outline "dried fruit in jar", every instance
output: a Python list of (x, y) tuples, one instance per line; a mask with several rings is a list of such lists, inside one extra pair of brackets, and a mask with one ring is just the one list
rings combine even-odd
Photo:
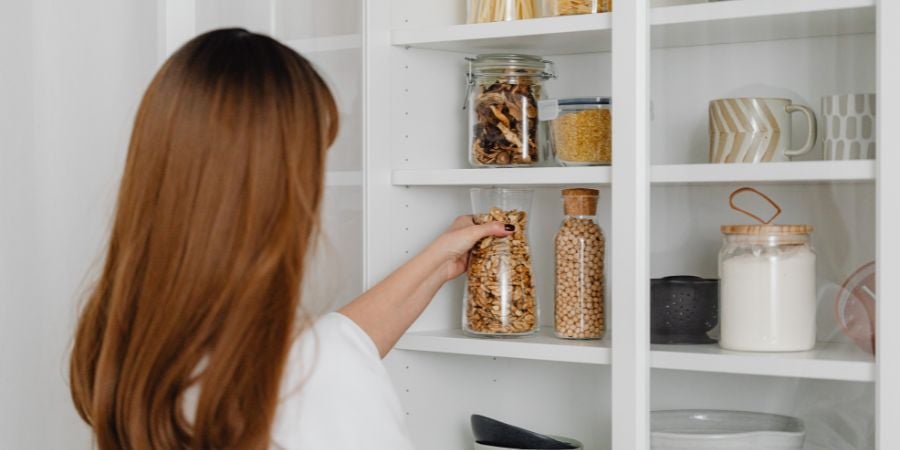
[(523, 211), (515, 210), (505, 211), (494, 207), (488, 214), (483, 214), (475, 216), (475, 222), (481, 224), (496, 221), (515, 225), (516, 231), (506, 238), (488, 237), (476, 244), (471, 253), (469, 263), (465, 325), (468, 331), (480, 334), (524, 334), (535, 330), (537, 325), (537, 307), (532, 275), (532, 266), (528, 244), (525, 235), (527, 223), (527, 214)]
[(538, 162), (537, 129), (538, 125), (537, 114), (537, 99), (540, 95), (540, 87), (521, 77), (520, 80), (499, 80), (489, 85), (480, 85), (474, 100), (475, 123), (473, 133), (472, 163), (479, 165), (495, 166), (514, 165), (532, 165)]

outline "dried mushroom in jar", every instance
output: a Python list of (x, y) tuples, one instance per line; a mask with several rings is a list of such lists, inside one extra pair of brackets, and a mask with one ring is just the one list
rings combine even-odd
[(491, 84), (479, 85), (473, 102), (475, 118), (473, 128), (473, 138), (471, 159), (472, 165), (494, 166), (517, 165), (533, 165), (539, 161), (537, 138), (538, 121), (537, 116), (537, 100), (540, 96), (540, 85), (534, 84), (523, 78), (519, 80), (499, 80)]
[(524, 211), (515, 210), (505, 211), (494, 207), (488, 214), (476, 215), (475, 222), (479, 224), (497, 221), (516, 226), (515, 232), (506, 238), (488, 237), (476, 244), (471, 253), (469, 261), (467, 295), (464, 324), (467, 331), (477, 334), (525, 334), (535, 331), (537, 326), (537, 306), (532, 275), (532, 267), (530, 252), (525, 234), (527, 215)]

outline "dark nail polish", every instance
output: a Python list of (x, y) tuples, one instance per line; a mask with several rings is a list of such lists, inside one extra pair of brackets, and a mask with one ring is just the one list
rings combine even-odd
[(505, 224), (504, 227), (506, 231), (515, 231), (515, 225), (509, 224)]

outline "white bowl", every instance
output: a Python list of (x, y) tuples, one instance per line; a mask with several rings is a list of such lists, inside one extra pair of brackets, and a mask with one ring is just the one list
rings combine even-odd
[(805, 433), (805, 429), (802, 420), (787, 416), (748, 412), (703, 410), (677, 410), (651, 412), (651, 450), (802, 450)]
[[(483, 444), (476, 442), (474, 445), (474, 450), (543, 450), (541, 449), (522, 449), (506, 447), (500, 447)], [(582, 443), (574, 439), (564, 437), (549, 435), (548, 436), (563, 442), (571, 444), (577, 447), (575, 450), (582, 450), (583, 448)]]

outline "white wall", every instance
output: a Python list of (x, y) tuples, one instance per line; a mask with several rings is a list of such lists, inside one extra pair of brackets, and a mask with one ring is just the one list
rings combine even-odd
[(76, 2), (57, 0), (3, 0), (0, 4), (0, 449), (90, 449), (90, 437), (72, 408), (67, 386), (67, 356), (76, 309), (88, 282), (87, 271), (99, 262), (136, 105), (157, 64), (157, 8), (152, 0), (83, 0)]

